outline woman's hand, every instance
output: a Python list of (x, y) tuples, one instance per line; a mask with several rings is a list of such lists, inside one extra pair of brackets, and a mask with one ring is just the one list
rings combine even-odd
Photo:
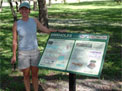
[(14, 55), (11, 60), (11, 64), (14, 64), (16, 61), (16, 57)]

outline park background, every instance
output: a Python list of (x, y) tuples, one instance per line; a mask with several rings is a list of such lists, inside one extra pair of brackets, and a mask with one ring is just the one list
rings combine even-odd
[[(69, 4), (69, 0), (64, 0), (67, 2), (63, 2), (60, 0), (56, 0), (55, 2), (50, 5), (47, 2), (48, 17), (48, 22), (49, 28), (60, 30), (65, 30), (72, 33), (86, 33), (105, 34), (109, 34), (110, 38), (108, 45), (107, 52), (105, 57), (103, 69), (100, 78), (88, 77), (87, 76), (77, 75), (77, 85), (76, 87), (77, 91), (100, 91), (107, 91), (111, 90), (118, 91), (122, 90), (122, 63), (121, 56), (122, 50), (121, 52), (122, 42), (122, 4), (112, 0), (97, 1), (91, 0), (92, 1), (80, 0), (74, 0), (78, 2), (70, 2)], [(13, 71), (12, 66), (10, 62), (12, 55), (12, 26), (14, 21), (9, 4), (5, 1), (2, 8), (0, 16), (0, 91), (24, 91), (23, 77), (21, 72), (17, 70)], [(46, 91), (68, 91), (68, 73), (50, 70), (43, 69), (39, 69), (39, 73), (40, 89)], [(40, 52), (42, 53), (47, 40), (49, 36), (49, 35), (42, 33), (38, 32), (38, 36), (39, 46)], [(38, 19), (39, 14), (38, 7), (37, 10), (32, 10), (30, 16), (33, 17), (37, 17)], [(20, 18), (20, 14), (16, 11), (18, 19)], [(16, 10), (15, 6), (13, 1), (14, 9)], [(30, 7), (33, 7), (32, 3)]]

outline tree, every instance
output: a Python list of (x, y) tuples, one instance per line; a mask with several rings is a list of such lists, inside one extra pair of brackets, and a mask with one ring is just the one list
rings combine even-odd
[(30, 5), (31, 0), (28, 0), (28, 1)]
[(2, 6), (3, 0), (0, 0), (0, 13), (2, 10)]
[(18, 12), (19, 11), (18, 6), (18, 0), (14, 0), (14, 1), (16, 4), (16, 11)]
[(46, 4), (46, 0), (38, 0), (39, 14), (39, 20), (44, 26), (48, 27), (48, 16)]
[(49, 0), (49, 7), (51, 4), (51, 0)]
[(66, 2), (66, 0), (63, 0), (64, 5)]
[(37, 8), (37, 0), (33, 0), (33, 10), (36, 10)]
[(12, 13), (14, 20), (15, 21), (17, 21), (17, 16), (15, 11), (13, 7), (12, 1), (10, 0), (7, 1), (9, 2)]
[(20, 0), (20, 3), (22, 3), (22, 0)]

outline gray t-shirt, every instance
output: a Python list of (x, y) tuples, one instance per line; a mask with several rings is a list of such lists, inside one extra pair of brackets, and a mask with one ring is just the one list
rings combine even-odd
[(34, 50), (38, 48), (37, 37), (36, 32), (37, 34), (37, 25), (34, 19), (33, 18), (29, 18), (28, 21), (18, 20), (17, 23), (17, 29), (18, 37), (19, 51), (22, 50)]

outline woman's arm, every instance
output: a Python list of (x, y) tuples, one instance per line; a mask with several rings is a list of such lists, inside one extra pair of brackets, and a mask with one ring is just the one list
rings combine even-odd
[(52, 32), (57, 32), (57, 30), (52, 30), (47, 28), (40, 23), (39, 20), (38, 20), (35, 18), (34, 17), (36, 24), (37, 22), (37, 26), (39, 30), (45, 33), (49, 33), (48, 34)]
[(17, 44), (17, 24), (16, 21), (13, 25), (12, 32), (13, 30), (13, 44), (12, 42), (13, 46), (12, 45), (13, 49), (12, 47), (13, 54), (13, 58), (12, 56), (11, 62), (13, 65), (16, 61), (16, 56)]

